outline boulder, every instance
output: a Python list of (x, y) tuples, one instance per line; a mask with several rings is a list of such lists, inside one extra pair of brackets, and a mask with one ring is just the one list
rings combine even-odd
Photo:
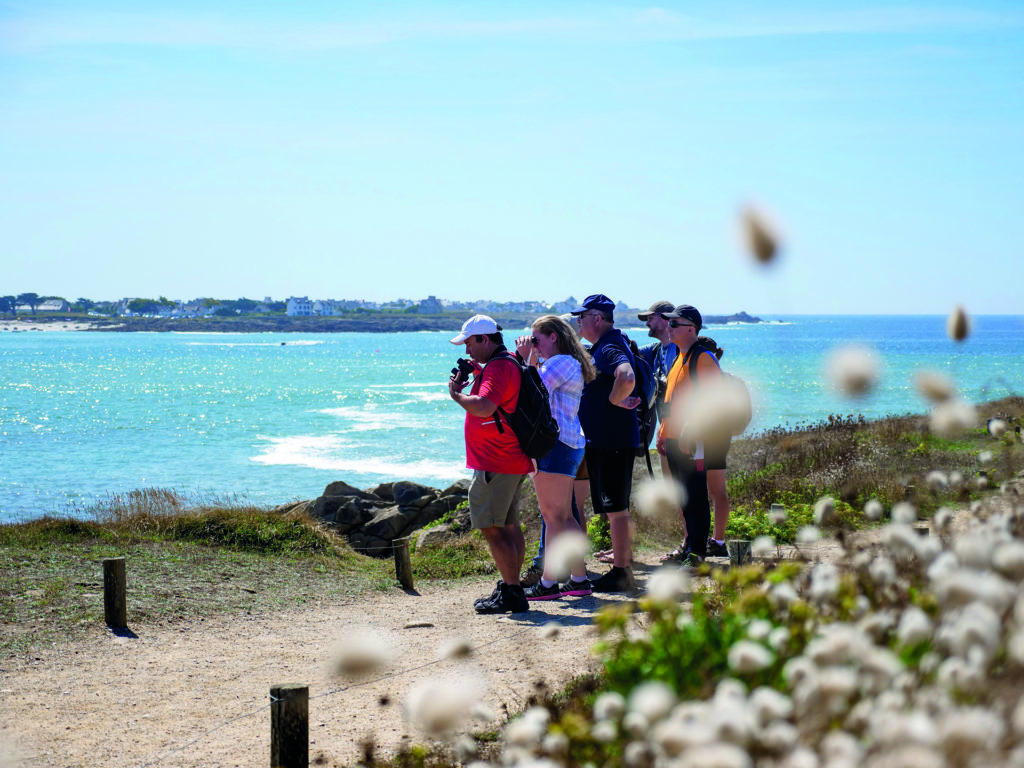
[(470, 483), (469, 479), (461, 479), (442, 491), (440, 495), (443, 497), (452, 496), (457, 496), (468, 497), (468, 491)]
[(375, 495), (387, 501), (394, 501), (393, 482), (385, 482), (371, 487), (367, 489), (367, 492)]
[(438, 490), (415, 483), (406, 481), (400, 481), (393, 484), (393, 497), (396, 504), (400, 505), (411, 505), (424, 496), (431, 495), (436, 498), (438, 494)]
[(427, 547), (442, 544), (452, 539), (457, 535), (450, 523), (445, 523), (434, 527), (421, 530), (417, 536), (415, 545), (417, 550), (423, 547)]
[(426, 523), (417, 524), (420, 514), (420, 510), (413, 507), (400, 507), (394, 506), (380, 511), (368, 522), (362, 526), (361, 530), (368, 535), (385, 540), (390, 541), (403, 536), (407, 533), (420, 527)]
[(325, 496), (354, 496), (366, 499), (375, 499), (379, 498), (372, 493), (354, 487), (343, 481), (339, 480), (331, 483), (326, 487), (322, 495)]

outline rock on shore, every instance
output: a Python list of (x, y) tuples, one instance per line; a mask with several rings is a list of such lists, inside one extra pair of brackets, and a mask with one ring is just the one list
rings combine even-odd
[[(383, 483), (365, 490), (356, 488), (343, 481), (329, 483), (322, 495), (315, 499), (290, 503), (274, 509), (280, 513), (303, 511), (345, 537), (353, 549), (374, 557), (386, 557), (392, 554), (394, 540), (406, 537), (452, 512), (468, 498), (468, 480), (461, 480), (443, 490), (406, 481)], [(430, 530), (436, 536), (444, 536), (454, 527), (468, 527), (468, 508), (464, 513), (465, 521), (457, 520)]]

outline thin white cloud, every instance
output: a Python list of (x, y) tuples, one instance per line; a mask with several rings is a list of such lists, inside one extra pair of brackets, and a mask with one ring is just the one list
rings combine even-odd
[(340, 22), (326, 20), (322, 22), (236, 18), (221, 16), (174, 16), (139, 13), (100, 14), (27, 17), (0, 23), (0, 46), (10, 52), (77, 46), (119, 45), (276, 50), (325, 50), (372, 46), (410, 41), (545, 38), (587, 41), (712, 40), (836, 34), (898, 33), (916, 30), (1009, 28), (1024, 25), (1024, 15), (960, 9), (920, 7), (790, 11), (778, 10), (696, 16), (652, 6), (641, 11), (621, 11), (590, 16), (496, 19), (449, 18)]

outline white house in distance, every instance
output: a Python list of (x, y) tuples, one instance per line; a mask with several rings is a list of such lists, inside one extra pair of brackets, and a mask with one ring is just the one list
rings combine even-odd
[(314, 312), (313, 307), (313, 303), (309, 298), (305, 297), (288, 297), (286, 305), (286, 315), (291, 316), (313, 316)]

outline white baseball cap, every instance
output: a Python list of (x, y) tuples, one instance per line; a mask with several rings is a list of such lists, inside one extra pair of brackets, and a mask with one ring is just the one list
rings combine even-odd
[(450, 340), (452, 344), (462, 344), (469, 336), (476, 335), (488, 335), (498, 332), (502, 330), (501, 326), (497, 324), (495, 320), (486, 315), (478, 314), (468, 319), (463, 325), (460, 334)]

